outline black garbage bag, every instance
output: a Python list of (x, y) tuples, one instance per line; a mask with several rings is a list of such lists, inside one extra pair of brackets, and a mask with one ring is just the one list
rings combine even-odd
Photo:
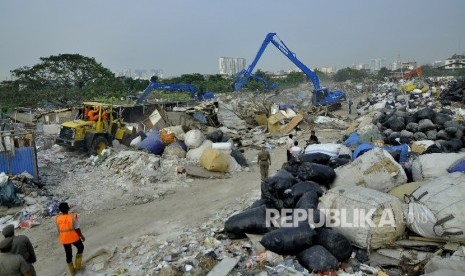
[(297, 257), (301, 265), (305, 267), (308, 271), (313, 272), (322, 272), (329, 271), (333, 270), (334, 271), (338, 270), (338, 260), (326, 249), (320, 245), (315, 245), (298, 254)]
[(432, 109), (429, 107), (425, 107), (427, 108), (424, 108), (415, 112), (417, 121), (418, 122), (423, 119), (428, 119), (432, 121), (433, 121), (436, 114), (435, 114), (436, 112)]
[(206, 139), (207, 139), (215, 143), (223, 141), (222, 140), (223, 136), (223, 132), (220, 130), (216, 130), (212, 132), (211, 132), (206, 135)]
[(235, 147), (234, 146), (231, 150), (231, 154), (230, 155), (235, 159), (237, 163), (243, 167), (249, 167), (248, 162), (247, 160), (239, 149)]
[(299, 157), (301, 158), (299, 158), (302, 163), (305, 162), (317, 163), (318, 164), (327, 165), (331, 157), (331, 156), (328, 155), (323, 153), (312, 153), (308, 154), (304, 154)]
[(308, 180), (316, 182), (329, 188), (329, 184), (333, 182), (336, 176), (334, 169), (328, 166), (309, 162), (304, 162), (299, 168), (297, 176), (300, 180)]
[(286, 227), (271, 231), (265, 234), (262, 238), (260, 242), (265, 248), (271, 251), (281, 255), (295, 255), (309, 247), (312, 246), (313, 237), (315, 236), (316, 232), (311, 229), (309, 225), (305, 223), (302, 223), (296, 227)]
[(283, 203), (284, 196), (284, 192), (288, 189), (292, 187), (297, 181), (292, 174), (285, 170), (281, 169), (273, 176), (267, 178), (261, 182), (261, 198), (266, 200), (272, 204), (274, 208), (280, 209), (284, 207), (284, 201)]
[(289, 189), (285, 191), (284, 196), (284, 206), (287, 208), (294, 208), (299, 200), (302, 196), (304, 193), (312, 191), (316, 193), (318, 197), (322, 196), (324, 192), (320, 185), (314, 182), (310, 181), (304, 181), (298, 183), (294, 185)]
[(248, 209), (238, 214), (234, 215), (227, 219), (224, 229), (228, 234), (230, 238), (245, 238), (245, 233), (258, 234), (262, 234), (270, 231), (274, 228), (267, 227), (266, 222), (266, 205), (262, 205), (255, 208)]
[(337, 158), (332, 158), (328, 164), (333, 169), (344, 165), (349, 163), (351, 161), (351, 157), (347, 158), (335, 157)]
[(423, 152), (423, 154), (438, 153), (443, 153), (444, 151), (441, 147), (435, 144), (434, 144), (430, 146)]
[(445, 123), (452, 120), (452, 117), (446, 114), (442, 113), (436, 113), (434, 119), (433, 118), (433, 123), (436, 125), (443, 126), (444, 124)]
[(393, 130), (394, 131), (400, 131), (404, 129), (405, 129), (405, 121), (403, 117), (399, 117), (394, 115), (383, 125)]
[(300, 167), (301, 163), (295, 158), (291, 158), (288, 162), (284, 163), (283, 168), (284, 169), (289, 172), (295, 177), (297, 176), (298, 168)]
[(317, 234), (315, 238), (315, 244), (321, 245), (324, 247), (334, 256), (341, 262), (348, 260), (351, 256), (352, 252), (352, 246), (350, 242), (346, 237), (339, 233), (331, 229), (325, 228), (316, 229)]
[(252, 204), (248, 209), (252, 209), (257, 207), (261, 207), (260, 206), (268, 204), (268, 201), (264, 199), (259, 199), (257, 200), (253, 203)]
[(318, 195), (313, 191), (309, 191), (307, 192), (301, 196), (299, 200), (295, 206), (295, 209), (304, 210), (307, 214), (307, 223), (311, 224), (315, 227), (319, 226), (320, 220), (322, 215), (318, 209), (317, 207), (318, 205)]
[(458, 152), (462, 149), (463, 145), (461, 140), (459, 139), (451, 139), (451, 140), (440, 143), (445, 152), (451, 153), (454, 152)]
[(1, 206), (5, 206), (9, 208), (21, 205), (22, 203), (20, 199), (18, 197), (15, 191), (15, 187), (9, 182), (6, 183), (0, 186), (0, 204)]
[(314, 191), (307, 191), (302, 195), (298, 201), (295, 206), (296, 209), (317, 209), (319, 199), (317, 193)]

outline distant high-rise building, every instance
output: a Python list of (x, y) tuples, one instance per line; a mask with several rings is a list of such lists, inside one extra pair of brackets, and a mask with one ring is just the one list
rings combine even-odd
[(150, 70), (144, 69), (134, 69), (136, 70), (128, 69), (124, 69), (117, 75), (129, 78), (140, 79), (144, 79), (148, 80), (153, 76), (157, 76), (161, 78), (163, 77), (163, 70), (159, 69), (148, 69)]
[(370, 68), (372, 72), (376, 72), (380, 70), (381, 68), (385, 67), (386, 60), (385, 59), (377, 58), (371, 60)]
[(228, 75), (234, 75), (245, 69), (246, 63), (245, 59), (243, 58), (219, 57), (219, 74)]
[(132, 77), (132, 70), (130, 69), (124, 69), (120, 72), (119, 76), (130, 77)]
[(314, 69), (322, 72), (326, 74), (330, 74), (335, 72), (335, 69), (332, 67), (318, 67)]
[(452, 57), (445, 60), (443, 68), (446, 69), (458, 69), (465, 68), (465, 55), (462, 55), (454, 54)]

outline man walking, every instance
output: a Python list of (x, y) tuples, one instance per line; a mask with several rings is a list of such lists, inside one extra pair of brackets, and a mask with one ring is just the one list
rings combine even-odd
[(21, 255), (12, 253), (11, 248), (14, 240), (10, 237), (3, 239), (0, 243), (0, 275), (5, 275), (32, 276), (31, 267), (24, 259)]
[(289, 161), (292, 157), (291, 149), (294, 145), (294, 143), (293, 134), (289, 134), (289, 135), (286, 141), (286, 147), (287, 157), (287, 161)]
[(12, 238), (12, 245), (10, 253), (17, 254), (21, 255), (24, 259), (31, 267), (30, 271), (31, 275), (35, 276), (36, 274), (33, 264), (36, 262), (36, 257), (34, 249), (28, 237), (24, 235), (20, 235), (16, 236), (14, 234), (14, 225), (10, 224), (5, 227), (2, 232), (5, 238)]
[(271, 166), (271, 161), (270, 154), (267, 150), (266, 152), (265, 146), (261, 145), (261, 150), (258, 154), (258, 162), (260, 169), (261, 176), (261, 180), (263, 180), (268, 177), (269, 169), (270, 164)]
[[(69, 213), (69, 205), (65, 202), (59, 203), (59, 209), (61, 214), (57, 216), (55, 220), (57, 227), (59, 235), (59, 239), (65, 250), (68, 269), (71, 275), (75, 276), (75, 271), (82, 268), (82, 255), (84, 248), (83, 241), (85, 241), (85, 237), (83, 236), (79, 227), (78, 219), (76, 213)], [(75, 266), (73, 265), (72, 244), (77, 248), (77, 252), (75, 260)]]

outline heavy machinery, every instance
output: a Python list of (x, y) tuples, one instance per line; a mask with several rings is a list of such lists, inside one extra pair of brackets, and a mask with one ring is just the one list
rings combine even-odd
[(57, 144), (68, 147), (70, 149), (80, 148), (85, 149), (92, 155), (101, 154), (103, 150), (112, 144), (113, 139), (117, 139), (124, 144), (128, 144), (133, 133), (125, 126), (120, 116), (122, 110), (122, 106), (117, 106), (95, 102), (84, 102), (74, 120), (62, 123), (59, 136), (56, 140)]
[(419, 77), (417, 78), (421, 78), (423, 73), (422, 71), (422, 67), (419, 67), (415, 68), (406, 73), (403, 77), (404, 80), (408, 80), (414, 76), (415, 74)]
[[(264, 89), (267, 90), (272, 90), (277, 88), (278, 86), (279, 85), (275, 82), (269, 82), (264, 78), (255, 74), (250, 73), (249, 77), (250, 77), (260, 82), (264, 85)], [(235, 84), (235, 89), (236, 91), (240, 90), (241, 87), (238, 87), (236, 86), (239, 80), (245, 76), (243, 75), (247, 72), (246, 71), (244, 68), (243, 70), (239, 72), (236, 76), (234, 80)]]
[(157, 82), (158, 79), (156, 77), (152, 77), (149, 84), (146, 89), (142, 92), (141, 96), (138, 98), (135, 104), (136, 106), (142, 104), (153, 90), (160, 90), (175, 91), (173, 92), (180, 91), (185, 91), (190, 92), (192, 98), (199, 100), (206, 99), (210, 99), (214, 97), (214, 94), (211, 92), (205, 92), (201, 90), (200, 91), (194, 86), (190, 84), (165, 84)]
[(250, 66), (244, 72), (242, 76), (235, 84), (235, 90), (238, 91), (247, 82), (248, 78), (252, 76), (252, 73), (255, 67), (269, 43), (271, 43), (301, 70), (312, 82), (315, 90), (313, 94), (312, 101), (314, 106), (325, 106), (340, 105), (341, 101), (345, 99), (345, 93), (340, 90), (331, 90), (328, 88), (320, 86), (319, 77), (310, 69), (299, 60), (296, 56), (286, 45), (282, 40), (277, 37), (276, 33), (268, 33), (259, 50)]

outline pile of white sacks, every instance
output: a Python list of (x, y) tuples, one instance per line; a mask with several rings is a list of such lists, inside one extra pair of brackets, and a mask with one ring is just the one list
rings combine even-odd
[[(448, 172), (449, 168), (465, 158), (465, 152), (455, 153), (437, 153), (421, 155), (410, 163), (414, 182), (408, 182), (405, 168), (394, 159), (389, 152), (380, 147), (376, 147), (361, 155), (348, 164), (335, 168), (336, 178), (331, 185), (329, 190), (320, 198), (318, 208), (328, 210), (344, 210), (345, 221), (353, 226), (336, 224), (332, 228), (342, 234), (358, 247), (368, 249), (376, 249), (386, 247), (393, 244), (404, 235), (406, 227), (419, 236), (446, 241), (465, 242), (465, 179), (464, 172)], [(336, 156), (347, 151), (343, 145), (335, 144), (320, 144), (307, 148), (306, 153), (314, 153), (319, 152)], [(365, 219), (360, 217), (360, 210), (364, 210), (367, 220), (374, 223), (354, 224)]]

